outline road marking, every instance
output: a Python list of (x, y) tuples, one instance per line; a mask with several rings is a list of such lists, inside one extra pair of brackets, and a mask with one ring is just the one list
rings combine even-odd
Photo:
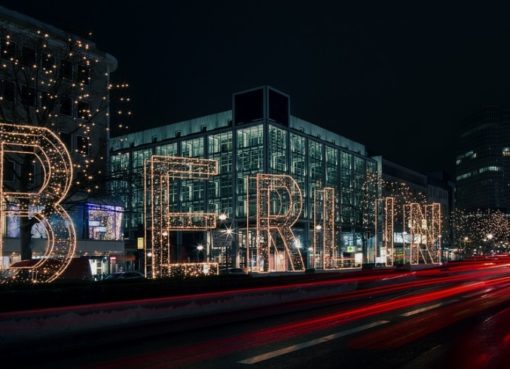
[(472, 297), (479, 296), (486, 294), (486, 293), (491, 291), (495, 288), (488, 288), (481, 291), (476, 291), (476, 292), (465, 295), (462, 296), (467, 299)]
[(340, 338), (356, 333), (382, 325), (389, 323), (389, 321), (381, 320), (354, 328), (329, 335), (325, 336), (302, 343), (290, 346), (277, 350), (269, 352), (252, 357), (248, 358), (237, 363), (251, 365), (293, 352), (316, 345), (331, 341)]
[(437, 304), (436, 304), (413, 310), (405, 313), (401, 314), (401, 316), (406, 317), (412, 316), (417, 314), (431, 310), (439, 307), (443, 306), (443, 303), (439, 303)]
[(420, 308), (401, 314), (402, 317), (408, 317), (422, 313), (433, 309), (451, 304), (460, 301), (456, 299), (454, 299), (449, 301), (427, 306)]

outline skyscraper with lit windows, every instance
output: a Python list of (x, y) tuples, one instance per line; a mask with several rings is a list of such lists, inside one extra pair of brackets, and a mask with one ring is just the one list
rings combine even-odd
[(481, 209), (498, 209), (507, 213), (510, 211), (510, 109), (498, 107), (486, 107), (462, 122), (457, 144), (456, 169), (456, 204), (458, 208), (470, 210)]

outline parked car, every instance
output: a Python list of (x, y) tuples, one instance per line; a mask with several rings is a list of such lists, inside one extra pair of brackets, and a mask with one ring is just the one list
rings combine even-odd
[(121, 272), (113, 273), (109, 275), (104, 279), (106, 280), (143, 280), (146, 278), (145, 277), (142, 273), (133, 271), (129, 271), (127, 272)]

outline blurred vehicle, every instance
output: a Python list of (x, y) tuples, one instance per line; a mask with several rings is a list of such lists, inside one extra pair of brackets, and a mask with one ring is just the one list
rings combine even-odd
[(145, 277), (142, 273), (133, 271), (129, 271), (127, 272), (121, 272), (113, 273), (109, 275), (104, 279), (106, 280), (143, 280), (146, 278)]

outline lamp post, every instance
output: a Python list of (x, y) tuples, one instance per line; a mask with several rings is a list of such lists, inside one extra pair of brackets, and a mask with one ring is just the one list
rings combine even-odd
[[(321, 236), (322, 226), (321, 224), (317, 224), (315, 227), (315, 231), (316, 231), (318, 235), (316, 238), (314, 235), (313, 252), (310, 268), (315, 268), (316, 260), (316, 255), (317, 251), (316, 248), (318, 244), (322, 244)], [(324, 252), (324, 250), (322, 250), (322, 255), (323, 259), (325, 257)]]
[(488, 233), (486, 237), (486, 238), (489, 242), (489, 246), (491, 253), (494, 252), (494, 242), (492, 242), (494, 238), (494, 235), (492, 233)]
[(201, 261), (200, 260), (200, 256), (199, 258), (200, 253), (204, 250), (204, 246), (202, 244), (198, 244), (196, 248), (197, 252), (197, 262)]

